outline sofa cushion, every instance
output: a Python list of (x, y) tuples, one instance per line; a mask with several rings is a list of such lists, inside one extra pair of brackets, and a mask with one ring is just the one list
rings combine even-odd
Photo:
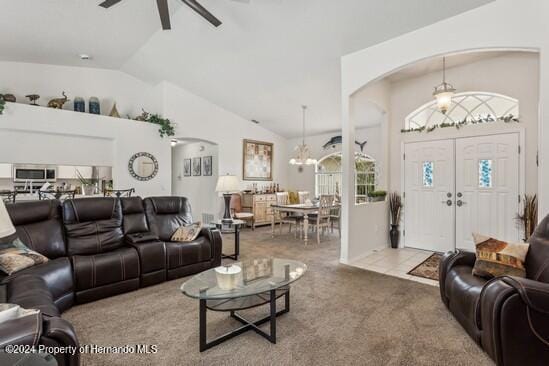
[(139, 277), (139, 260), (137, 252), (134, 248), (128, 247), (122, 247), (113, 251), (84, 256), (76, 255), (71, 257), (75, 276), (75, 288), (77, 292)]
[(121, 202), (123, 214), (123, 222), (124, 234), (131, 234), (144, 232), (148, 232), (149, 228), (147, 220), (145, 214), (145, 210), (142, 199), (139, 197), (124, 197), (126, 198), (121, 198)]
[(0, 270), (9, 275), (11, 275), (24, 269), (47, 262), (48, 258), (30, 249), (18, 238), (5, 242), (0, 242)]
[(476, 248), (476, 260), (473, 270), (473, 275), (490, 278), (507, 275), (512, 276), (523, 277), (527, 276), (524, 264), (525, 258), (528, 251), (529, 244), (525, 243), (517, 243), (507, 242), (479, 234), (473, 233), (473, 237)]
[(16, 229), (16, 236), (20, 238), (28, 247), (42, 254), (51, 259), (66, 256), (66, 247), (63, 235), (63, 229), (61, 219), (60, 206), (60, 202), (56, 200), (47, 200), (43, 201), (21, 202), (6, 205), (10, 217)]
[(173, 234), (180, 226), (191, 224), (193, 220), (192, 218), (191, 207), (186, 197), (149, 197), (144, 200), (144, 202), (147, 218), (151, 229), (161, 240), (166, 242), (170, 241)]
[(448, 273), (446, 277), (446, 282), (445, 286), (446, 296), (449, 300), (449, 307), (452, 312), (460, 323), (475, 340), (479, 341), (479, 335), (477, 325), (477, 309), (479, 297), (483, 287), (488, 280), (481, 277), (476, 276), (472, 274), (472, 267), (465, 265), (456, 265)]
[(122, 215), (120, 200), (116, 198), (87, 198), (83, 199), (67, 200), (63, 203), (63, 218), (67, 239), (68, 255), (75, 255), (92, 254), (106, 252), (116, 249), (123, 246)]
[(54, 303), (52, 295), (48, 288), (44, 279), (40, 277), (30, 274), (18, 276), (11, 281), (8, 286), (8, 302), (17, 304), (27, 309), (38, 309), (43, 313), (52, 316), (57, 316), (61, 315)]
[(166, 242), (167, 262), (169, 270), (183, 266), (211, 260), (212, 258), (212, 250), (210, 241), (204, 236), (199, 236), (195, 241), (182, 243), (178, 242)]
[(202, 230), (202, 226), (201, 222), (197, 222), (192, 224), (179, 227), (171, 237), (171, 241), (176, 242), (191, 242), (195, 240), (198, 236)]

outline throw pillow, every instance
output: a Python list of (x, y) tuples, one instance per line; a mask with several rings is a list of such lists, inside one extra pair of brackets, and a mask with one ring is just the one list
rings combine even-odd
[(476, 248), (476, 259), (473, 270), (473, 274), (477, 276), (489, 278), (506, 275), (512, 276), (523, 277), (527, 276), (524, 264), (529, 247), (529, 243), (514, 243), (502, 241), (489, 237), (474, 233), (473, 236)]
[(8, 243), (0, 243), (0, 270), (10, 275), (26, 268), (39, 264), (46, 263), (48, 258), (30, 249), (18, 238)]
[(186, 226), (182, 226), (178, 228), (172, 236), (170, 241), (179, 242), (189, 242), (195, 240), (198, 236), (202, 228), (201, 222), (197, 222)]

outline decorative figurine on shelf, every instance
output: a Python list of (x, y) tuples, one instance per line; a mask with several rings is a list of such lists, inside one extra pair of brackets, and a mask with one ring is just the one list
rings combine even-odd
[(142, 114), (133, 119), (139, 121), (145, 122), (148, 121), (150, 114), (143, 109), (142, 110)]
[(13, 94), (9, 94), (10, 93), (6, 94), (0, 94), (0, 97), (6, 102), (10, 102), (14, 103), (16, 102), (16, 98)]
[(120, 115), (117, 109), (116, 102), (115, 102), (112, 108), (110, 114), (109, 112), (109, 116), (117, 118), (120, 118)]
[(73, 104), (74, 104), (73, 107), (74, 111), (79, 112), (85, 112), (85, 101), (84, 99), (80, 97), (76, 97)]
[(30, 95), (26, 95), (26, 99), (27, 97), (30, 101), (31, 102), (30, 105), (37, 106), (39, 105), (35, 102), (40, 98), (40, 95), (36, 94), (28, 94)]
[(89, 113), (93, 114), (97, 114), (97, 115), (101, 114), (100, 111), (100, 103), (98, 98), (96, 97), (91, 97), (89, 101)]
[(56, 109), (63, 109), (63, 105), (69, 100), (64, 91), (62, 92), (63, 98), (55, 98), (49, 101), (48, 103), (48, 107)]

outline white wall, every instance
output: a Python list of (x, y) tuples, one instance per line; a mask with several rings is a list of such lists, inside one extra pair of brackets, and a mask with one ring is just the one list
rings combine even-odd
[(63, 66), (1, 61), (0, 66), (0, 93), (10, 93), (16, 95), (18, 103), (30, 103), (25, 95), (38, 93), (41, 97), (37, 103), (45, 106), (51, 98), (60, 98), (64, 90), (70, 100), (63, 108), (73, 110), (73, 103), (75, 96), (83, 97), (86, 101), (86, 111), (88, 111), (88, 102), (90, 97), (94, 96), (99, 98), (101, 106), (101, 113), (105, 115), (109, 114), (115, 101), (118, 110), (123, 118), (129, 113), (132, 118), (140, 114), (143, 108), (150, 112), (162, 113), (161, 92), (153, 86), (120, 71), (94, 68)]
[[(287, 183), (286, 140), (279, 136), (182, 89), (166, 82), (153, 86), (119, 71), (90, 68), (7, 62), (0, 62), (0, 93), (11, 93), (16, 95), (18, 103), (14, 104), (8, 103), (4, 115), (0, 117), (0, 162), (15, 163), (41, 163), (71, 165), (94, 165), (113, 166), (113, 177), (115, 188), (135, 187), (139, 195), (170, 195), (172, 191), (172, 165), (169, 138), (161, 139), (155, 125), (128, 120), (72, 112), (72, 102), (66, 104), (63, 111), (27, 106), (26, 94), (41, 94), (39, 104), (46, 105), (48, 100), (65, 91), (70, 98), (96, 96), (101, 100), (102, 114), (108, 114), (115, 100), (121, 116), (139, 114), (142, 109), (168, 117), (177, 124), (176, 137), (203, 139), (218, 144), (219, 154), (218, 170), (223, 174), (230, 173), (242, 178), (242, 140), (246, 138), (274, 142), (274, 159), (273, 174), (274, 180), (283, 186)], [(160, 167), (158, 176), (150, 182), (139, 182), (129, 175), (127, 164), (132, 154), (141, 151), (152, 153), (158, 160)], [(246, 188), (252, 182), (242, 182), (242, 188)]]
[[(219, 174), (234, 174), (241, 180), (241, 188), (246, 189), (254, 182), (242, 180), (243, 139), (251, 139), (274, 143), (273, 181), (278, 183), (283, 187), (287, 185), (287, 177), (288, 163), (286, 159), (287, 140), (280, 136), (232, 113), (202, 98), (188, 92), (168, 82), (164, 82), (164, 114), (177, 122), (176, 137), (183, 139), (190, 138), (209, 141), (218, 145), (219, 155)], [(266, 182), (258, 182), (262, 184)]]
[[(156, 125), (128, 120), (55, 109), (36, 107), (15, 103), (7, 103), (3, 114), (0, 118), (0, 161), (12, 163), (39, 163), (61, 165), (86, 165), (113, 166), (114, 188), (121, 189), (133, 187), (139, 196), (160, 195), (169, 195), (171, 191), (171, 149), (169, 140), (159, 138)], [(140, 182), (131, 177), (128, 170), (128, 162), (133, 154), (142, 151), (152, 153), (159, 162), (159, 170), (157, 176), (150, 181)]]
[[(195, 142), (191, 143), (179, 144), (172, 149), (172, 194), (174, 195), (187, 197), (191, 203), (194, 221), (198, 221), (202, 220), (202, 213), (208, 213), (218, 215), (219, 209), (219, 199), (215, 189), (218, 176), (218, 149), (217, 145), (203, 142)], [(183, 167), (184, 159), (190, 159), (199, 157), (203, 158), (207, 156), (212, 156), (212, 176), (204, 176), (204, 170), (201, 176), (184, 176)]]
[[(525, 155), (526, 167), (526, 193), (537, 193), (538, 175), (536, 160), (538, 145), (538, 112), (539, 90), (539, 55), (535, 53), (510, 53), (499, 57), (486, 59), (452, 68), (447, 70), (447, 80), (453, 83), (459, 92), (476, 91), (492, 92), (506, 95), (518, 99), (520, 112), (520, 124), (514, 124), (496, 123), (488, 125), (465, 126), (459, 130), (452, 128), (436, 130), (430, 133), (423, 132), (402, 134), (400, 130), (404, 127), (404, 120), (408, 115), (422, 105), (432, 100), (431, 92), (433, 86), (439, 84), (441, 76), (440, 72), (432, 73), (396, 82), (391, 84), (390, 103), (391, 116), (390, 123), (390, 150), (395, 153), (400, 151), (402, 142), (467, 136), (501, 132), (522, 128), (525, 133), (525, 145), (521, 148)], [(391, 156), (390, 163), (390, 170), (391, 190), (401, 191), (401, 154), (396, 153)]]
[[(375, 158), (377, 164), (384, 167), (381, 129), (381, 125), (374, 126), (358, 129), (356, 133), (356, 140), (360, 142), (368, 141), (364, 148), (364, 153)], [(295, 191), (300, 190), (308, 191), (314, 194), (315, 190), (315, 170), (314, 166), (303, 166), (303, 170), (300, 172), (297, 166), (288, 165), (288, 185), (284, 188)], [(312, 156), (318, 160), (323, 157), (332, 153), (341, 151), (341, 145), (337, 145), (335, 148), (329, 147), (324, 150), (323, 145), (329, 141), (332, 137), (340, 135), (341, 131), (311, 136), (307, 136), (306, 143), (311, 149)], [(288, 151), (287, 162), (293, 155), (295, 146), (302, 143), (302, 138), (297, 138), (288, 140)], [(355, 144), (355, 151), (360, 152), (360, 147)], [(380, 182), (380, 188), (383, 188), (383, 182)]]
[[(546, 160), (549, 156), (549, 129), (545, 125), (549, 115), (549, 56), (549, 39), (547, 35), (546, 19), (549, 15), (549, 1), (533, 0), (519, 2), (512, 0), (498, 0), (484, 6), (343, 57), (342, 62), (342, 125), (344, 141), (343, 147), (345, 171), (343, 183), (344, 203), (342, 214), (342, 235), (341, 258), (343, 262), (352, 261), (374, 247), (373, 243), (364, 237), (364, 228), (355, 223), (374, 219), (376, 213), (369, 209), (357, 210), (352, 204), (353, 193), (351, 156), (354, 147), (348, 142), (353, 140), (354, 123), (350, 116), (351, 97), (360, 89), (397, 69), (429, 57), (463, 51), (489, 49), (522, 49), (540, 52), (540, 85), (539, 148), (540, 167), (538, 171), (539, 203), (539, 218), (549, 211), (549, 169), (545, 169)], [(521, 24), (520, 30), (508, 24)]]

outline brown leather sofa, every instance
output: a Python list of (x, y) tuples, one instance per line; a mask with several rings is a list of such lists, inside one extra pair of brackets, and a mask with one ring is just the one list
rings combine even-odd
[[(41, 310), (40, 319), (22, 318), (0, 324), (0, 347), (10, 344), (61, 346), (79, 346), (78, 338), (71, 324), (59, 316), (73, 305), (96, 300), (198, 272), (221, 263), (221, 237), (218, 231), (205, 228), (196, 240), (190, 243), (172, 243), (168, 240), (180, 224), (191, 222), (191, 209), (187, 199), (179, 197), (146, 198), (147, 210), (141, 198), (92, 198), (68, 200), (62, 204), (57, 200), (16, 203), (6, 205), (17, 231), (13, 238), (18, 236), (26, 245), (51, 259), (46, 263), (23, 270), (11, 276), (2, 278), (2, 283), (7, 289), (4, 301), (18, 304), (25, 308), (32, 308)], [(55, 355), (59, 365), (79, 365), (79, 353)]]
[(467, 332), (498, 365), (512, 366), (517, 365), (549, 365), (549, 215), (538, 226), (529, 241), (530, 246), (526, 259), (526, 278), (503, 276), (489, 280), (471, 275), (475, 260), (475, 254), (467, 252), (449, 252), (444, 255), (439, 268), (439, 281), (441, 298), (450, 311)]

